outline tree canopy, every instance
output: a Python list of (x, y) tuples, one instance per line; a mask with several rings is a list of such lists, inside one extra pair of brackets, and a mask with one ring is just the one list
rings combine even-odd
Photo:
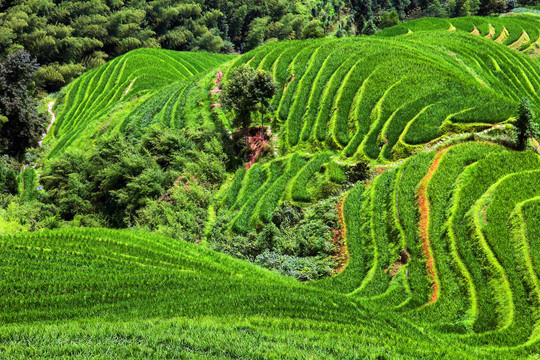
[[(152, 1), (134, 0), (127, 1), (117, 0), (70, 0), (66, 1), (46, 0), (25, 0), (12, 2), (0, 1), (0, 58), (23, 48), (36, 58), (42, 69), (36, 72), (35, 79), (38, 86), (48, 91), (55, 91), (85, 71), (136, 48), (146, 47), (188, 51), (231, 52), (244, 52), (254, 48), (271, 39), (288, 40), (333, 35), (340, 36), (373, 33), (378, 28), (389, 25), (388, 12), (395, 11), (398, 15), (399, 20), (424, 16), (457, 16), (498, 13), (506, 11), (507, 7), (506, 0), (342, 0), (322, 1), (272, 0), (268, 1), (244, 0), (156, 0)], [(532, 0), (521, 0), (515, 5), (528, 5)], [(391, 23), (397, 19), (392, 15)]]
[(27, 148), (36, 145), (44, 129), (45, 121), (44, 116), (38, 113), (37, 106), (37, 102), (32, 96), (31, 91), (33, 74), (38, 68), (36, 60), (31, 58), (30, 54), (22, 50), (19, 50), (7, 56), (6, 61), (0, 63), (0, 152), (15, 157), (21, 157)]
[(261, 69), (254, 70), (246, 64), (233, 70), (230, 79), (224, 84), (221, 96), (223, 102), (225, 106), (235, 111), (235, 126), (240, 127), (246, 127), (250, 125), (251, 121), (251, 113), (256, 110), (260, 105), (261, 116), (264, 116), (264, 109), (269, 107), (269, 101), (275, 94), (277, 86), (272, 77), (269, 73)]

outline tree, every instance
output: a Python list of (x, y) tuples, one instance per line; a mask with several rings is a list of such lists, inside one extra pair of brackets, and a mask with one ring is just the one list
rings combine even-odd
[(5, 154), (18, 158), (22, 157), (26, 149), (37, 144), (45, 128), (45, 116), (38, 113), (38, 102), (31, 96), (32, 76), (38, 68), (36, 60), (31, 58), (29, 54), (22, 50), (20, 50), (8, 55), (6, 61), (0, 64), (0, 151)]
[(371, 35), (375, 34), (378, 30), (378, 29), (374, 23), (373, 20), (369, 19), (365, 24), (362, 30), (362, 34), (365, 35)]
[(496, 13), (503, 13), (507, 10), (507, 5), (506, 0), (481, 0), (480, 3), (480, 12), (479, 10), (480, 15), (488, 15)]
[(374, 5), (372, 0), (350, 0), (350, 4), (353, 16), (354, 16), (356, 24), (359, 29), (363, 29), (366, 25), (366, 21), (373, 19), (373, 13)]
[(447, 16), (447, 11), (441, 4), (439, 0), (434, 0), (426, 7), (424, 12), (426, 16), (435, 17), (443, 17)]
[(399, 16), (397, 10), (393, 10), (389, 12), (383, 12), (379, 25), (380, 28), (383, 29), (396, 25), (399, 23)]
[(250, 29), (245, 42), (245, 50), (248, 51), (253, 49), (260, 45), (264, 42), (265, 38), (265, 32), (269, 22), (269, 18), (267, 17), (265, 18), (257, 18), (252, 21), (250, 25)]
[(311, 20), (304, 28), (302, 34), (302, 38), (304, 39), (315, 38), (319, 38), (324, 37), (324, 32), (322, 28), (321, 29), (320, 21), (318, 20)]
[(517, 149), (522, 151), (526, 148), (527, 139), (533, 135), (533, 114), (531, 109), (530, 100), (523, 98), (519, 108), (518, 116), (516, 124), (517, 130)]
[(254, 70), (246, 64), (233, 70), (229, 79), (223, 86), (221, 97), (223, 104), (235, 111), (235, 117), (234, 126), (244, 128), (249, 126), (251, 122), (251, 113), (258, 109), (260, 112), (262, 126), (263, 124), (265, 111), (269, 106), (269, 101), (275, 94), (277, 86), (270, 74), (260, 69)]

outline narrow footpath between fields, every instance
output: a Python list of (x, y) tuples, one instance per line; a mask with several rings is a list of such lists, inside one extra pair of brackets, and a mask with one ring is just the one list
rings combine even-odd
[(43, 142), (44, 139), (50, 130), (55, 121), (56, 117), (55, 113), (53, 111), (53, 107), (55, 103), (54, 101), (53, 101), (48, 104), (48, 111), (50, 115), (51, 113), (51, 120), (45, 132), (42, 137), (42, 138), (39, 142), (39, 146), (42, 146)]

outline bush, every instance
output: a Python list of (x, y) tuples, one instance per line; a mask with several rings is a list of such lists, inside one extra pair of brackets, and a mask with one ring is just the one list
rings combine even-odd
[(272, 216), (272, 221), (262, 227), (260, 231), (237, 235), (226, 231), (235, 214), (229, 211), (220, 211), (207, 239), (211, 248), (254, 263), (264, 267), (295, 278), (301, 281), (316, 279), (330, 275), (336, 264), (334, 242), (335, 231), (341, 227), (337, 211), (338, 196), (317, 203), (305, 209), (293, 206), (286, 202), (281, 204), (274, 212)]
[[(54, 158), (47, 163), (41, 180), (48, 193), (46, 200), (58, 206), (61, 218), (66, 221), (74, 221), (82, 216), (97, 216), (98, 222), (110, 227), (135, 227), (152, 230), (177, 238), (186, 236), (194, 242), (202, 239), (206, 210), (210, 203), (213, 193), (225, 178), (227, 157), (224, 153), (222, 144), (211, 129), (173, 131), (156, 127), (149, 130), (139, 142), (132, 142), (122, 135), (114, 135), (98, 139), (95, 148), (85, 152), (74, 149), (65, 152), (63, 156)], [(96, 223), (92, 219), (89, 224)]]
[(386, 28), (397, 25), (399, 22), (399, 16), (396, 10), (392, 10), (392, 11), (383, 12), (381, 19), (379, 23), (379, 28), (383, 29)]
[(353, 166), (348, 169), (346, 173), (347, 178), (347, 182), (352, 183), (357, 183), (355, 182), (366, 180), (369, 176), (369, 167), (367, 163), (363, 161), (357, 163)]

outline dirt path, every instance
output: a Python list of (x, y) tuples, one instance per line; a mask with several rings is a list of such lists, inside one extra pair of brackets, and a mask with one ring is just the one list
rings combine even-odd
[(53, 107), (55, 103), (54, 101), (53, 101), (48, 104), (48, 111), (50, 115), (51, 113), (51, 120), (45, 132), (42, 137), (42, 138), (39, 142), (39, 146), (42, 146), (43, 142), (44, 139), (50, 130), (52, 126), (56, 119), (56, 115), (55, 114), (53, 111)]

